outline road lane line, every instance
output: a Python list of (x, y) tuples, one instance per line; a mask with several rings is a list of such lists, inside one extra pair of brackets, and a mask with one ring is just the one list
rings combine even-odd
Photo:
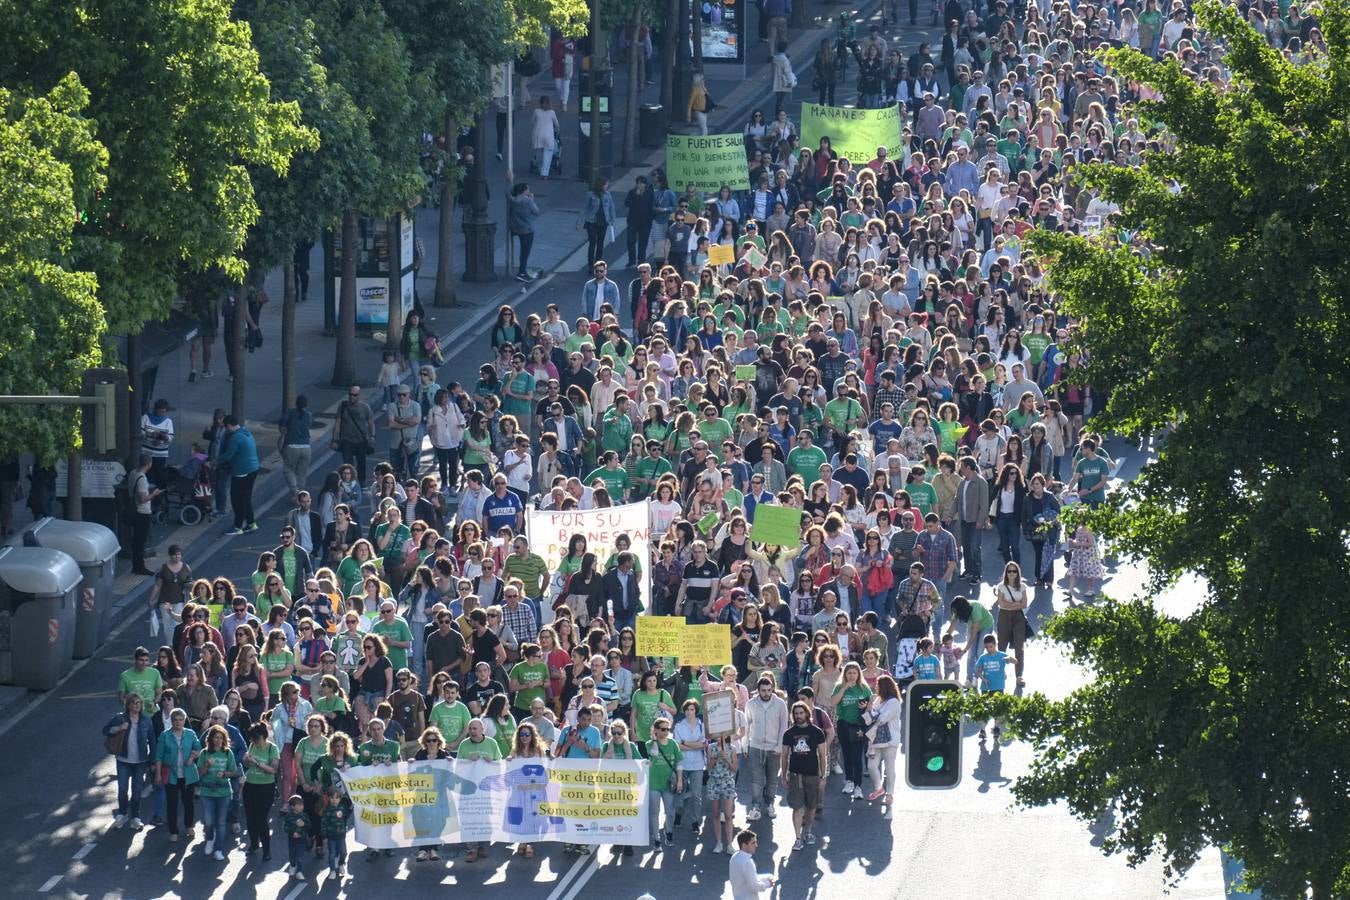
[(554, 889), (545, 900), (561, 900), (568, 883), (587, 861), (591, 857), (583, 856), (576, 859), (571, 866), (560, 878)]
[(92, 843), (85, 843), (73, 856), (73, 860), (81, 860), (87, 856), (91, 852), (95, 849), (96, 844)]
[(598, 857), (600, 848), (597, 845), (594, 852), (586, 858), (590, 864), (583, 874), (578, 877), (562, 900), (573, 900), (577, 897), (581, 890), (590, 879), (598, 870)]
[(46, 881), (39, 890), (40, 893), (46, 893), (51, 891), (62, 879), (64, 875), (56, 875)]

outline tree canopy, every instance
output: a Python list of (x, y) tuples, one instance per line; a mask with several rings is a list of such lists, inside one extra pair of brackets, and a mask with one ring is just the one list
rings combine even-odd
[(230, 0), (31, 0), (22, 4), (7, 0), (0, 2), (0, 32), (7, 36), (7, 52), (0, 56), (0, 82), (24, 96), (40, 96), (73, 69), (90, 92), (89, 116), (109, 154), (107, 185), (78, 230), (72, 256), (99, 275), (99, 294), (113, 333), (137, 333), (145, 322), (166, 316), (175, 298), (175, 277), (181, 260), (201, 269), (220, 264), (237, 276), (243, 274), (239, 251), (259, 212), (247, 166), (263, 166), (283, 174), (292, 155), (305, 139), (296, 104), (272, 100), (267, 79), (261, 74), (248, 25), (232, 18)]
[(1138, 105), (1140, 122), (1160, 121), (1175, 147), (1148, 155), (1142, 169), (1087, 165), (1079, 175), (1121, 208), (1110, 225), (1132, 238), (1129, 243), (1038, 232), (1033, 245), (1048, 258), (1050, 284), (1079, 325), (1073, 343), (1087, 354), (1091, 383), (1111, 392), (1097, 429), (1159, 437), (1159, 453), (1094, 519), (1119, 553), (1147, 560), (1155, 592), (1184, 574), (1199, 577), (1204, 590), (1195, 612), (1178, 620), (1155, 609), (1150, 597), (1120, 598), (1066, 612), (1047, 628), (1096, 679), (1062, 700), (1005, 698), (1016, 730), (1035, 747), (1035, 762), (1013, 791), (1023, 804), (1065, 801), (1076, 814), (1092, 821), (1111, 811), (1105, 848), (1137, 860), (1159, 853), (1174, 872), (1188, 868), (1207, 845), (1216, 844), (1244, 861), (1250, 883), (1272, 897), (1350, 895), (1350, 786), (1344, 749), (1350, 736), (1350, 663), (1343, 635), (1350, 604), (1346, 592), (1350, 486), (1345, 459), (1345, 423), (1350, 420), (1350, 262), (1343, 235), (1350, 195), (1345, 137), (1350, 110), (1350, 8), (1344, 0), (1325, 2), (1319, 21), (1330, 53), (1298, 66), (1273, 49), (1228, 6), (1200, 0), (1197, 13), (1232, 72), (1231, 88), (1200, 80), (1175, 60), (1156, 64), (1133, 50), (1110, 51), (1105, 60), (1123, 82), (1148, 84), (1162, 99)]
[[(75, 75), (69, 74), (42, 97), (21, 98), (0, 87), (0, 317), (8, 324), (0, 336), (0, 394), (79, 393), (84, 369), (103, 364), (102, 343), (106, 330), (94, 274), (67, 266), (80, 210), (87, 209), (106, 182), (107, 150), (94, 138), (95, 124), (85, 116), (89, 95)], [(48, 464), (78, 445), (78, 413), (75, 407), (0, 407), (0, 429), (8, 447), (33, 447), (39, 460)]]

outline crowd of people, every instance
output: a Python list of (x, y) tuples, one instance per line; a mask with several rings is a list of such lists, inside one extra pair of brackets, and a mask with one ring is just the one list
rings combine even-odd
[[(1029, 674), (1027, 608), (1062, 584), (1065, 602), (1091, 601), (1103, 575), (1100, 548), (1089, 528), (1060, 526), (1065, 507), (1102, 504), (1115, 466), (1088, 420), (1105, 399), (1026, 238), (1036, 228), (1131, 241), (1111, 224), (1112, 205), (1073, 176), (1089, 160), (1134, 166), (1168, 141), (1130, 105), (1146, 94), (1102, 68), (1092, 51), (1121, 42), (1176, 61), (1195, 79), (1223, 78), (1222, 54), (1193, 27), (1183, 4), (1114, 4), (966, 5), (950, 0), (941, 58), (921, 48), (907, 64), (874, 33), (858, 58), (887, 60), (896, 77), (859, 85), (860, 99), (905, 107), (903, 154), (854, 166), (823, 141), (799, 152), (785, 110), (746, 127), (751, 192), (673, 192), (659, 170), (627, 196), (631, 279), (616, 280), (600, 251), (575, 311), (550, 304), (542, 317), (501, 307), (476, 384), (439, 384), (435, 359), (390, 359), (414, 373), (414, 385), (390, 377), (372, 406), (353, 387), (331, 436), (343, 459), (312, 499), (300, 480), (274, 550), (261, 554), (251, 584), (192, 578), (175, 547), (157, 575), (151, 610), (165, 644), (140, 650), (119, 684), (122, 709), (103, 729), (118, 769), (117, 826), (142, 827), (141, 781), (153, 783), (152, 817), (175, 842), (201, 818), (206, 853), (259, 852), (269, 860), (272, 832), (287, 839), (289, 872), (302, 879), (309, 854), (343, 875), (351, 809), (338, 774), (351, 766), (411, 759), (542, 757), (648, 759), (651, 852), (688, 842), (733, 855), (738, 898), (768, 886), (753, 867), (754, 824), (790, 809), (796, 851), (812, 846), (835, 808), (890, 818), (905, 685), (945, 677), (986, 692), (1022, 687)], [(526, 509), (584, 510), (640, 502), (649, 508), (650, 554), (623, 542), (602, 557), (577, 533), (558, 566), (548, 565), (523, 531)], [(731, 658), (719, 669), (637, 654), (637, 630), (645, 613), (729, 626)], [(785, 546), (755, 540), (755, 513), (769, 504), (800, 512), (799, 541)], [(736, 695), (735, 733), (709, 739), (701, 698), (728, 689)], [(408, 850), (418, 864), (455, 851), (469, 864), (495, 852), (477, 844)], [(1314, 11), (1280, 33), (1316, 47)], [(379, 422), (388, 425), (389, 457), (367, 472)], [(599, 182), (588, 205), (612, 224), (614, 205)], [(1298, 9), (1250, 6), (1249, 17), (1293, 20)], [(708, 248), (730, 243), (735, 263), (710, 265)], [(996, 542), (1001, 569), (984, 571), (986, 533)]]

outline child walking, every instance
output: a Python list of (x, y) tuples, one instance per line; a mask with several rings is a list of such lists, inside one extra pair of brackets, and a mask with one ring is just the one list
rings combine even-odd
[(325, 841), (329, 871), (331, 876), (339, 879), (345, 876), (345, 868), (347, 860), (347, 850), (346, 835), (351, 825), (350, 810), (338, 784), (334, 784), (326, 794), (324, 807), (321, 817), (321, 833)]
[(287, 838), (289, 861), (286, 872), (298, 880), (303, 881), (307, 878), (303, 872), (303, 863), (307, 846), (307, 835), (310, 822), (304, 810), (304, 801), (302, 795), (294, 794), (289, 798), (287, 811), (283, 818), (283, 829)]

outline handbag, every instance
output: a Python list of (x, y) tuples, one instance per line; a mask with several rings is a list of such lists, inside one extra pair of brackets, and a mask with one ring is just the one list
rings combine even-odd
[(871, 594), (881, 593), (890, 589), (894, 583), (894, 574), (891, 568), (885, 565), (869, 567), (867, 578), (867, 589)]
[(877, 725), (875, 736), (874, 743), (879, 744), (889, 744), (893, 740), (889, 723), (884, 722)]
[(125, 755), (130, 733), (129, 729), (105, 736), (105, 748), (108, 753), (114, 756), (121, 756)]

